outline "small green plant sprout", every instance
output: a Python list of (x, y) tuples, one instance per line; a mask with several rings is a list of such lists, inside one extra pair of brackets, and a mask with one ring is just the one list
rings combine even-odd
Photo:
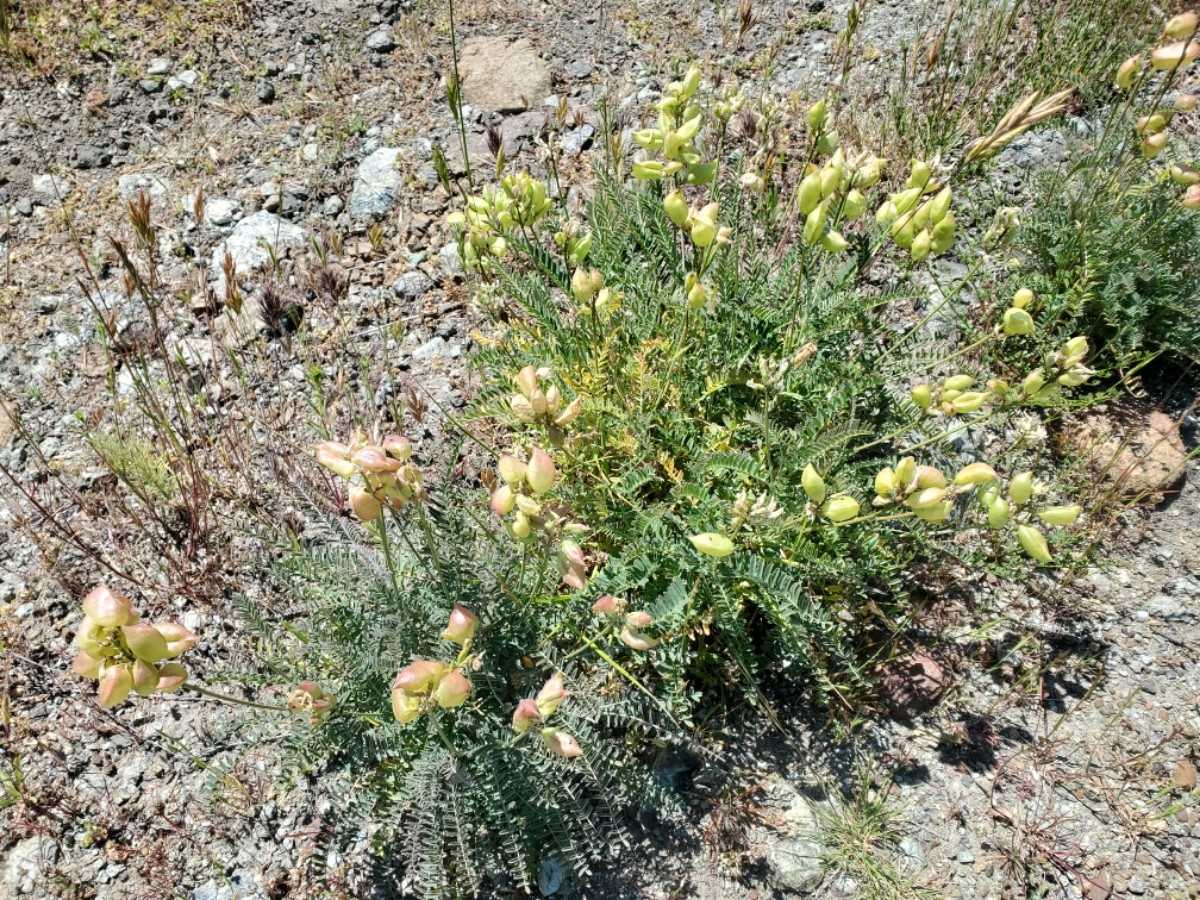
[(349, 505), (355, 516), (367, 524), (379, 519), (385, 507), (396, 509), (424, 498), (423, 477), (420, 469), (411, 462), (411, 445), (407, 438), (399, 435), (388, 435), (378, 443), (370, 442), (360, 431), (350, 445), (327, 440), (314, 448), (317, 462), (330, 471), (347, 480)]
[(908, 251), (914, 263), (945, 252), (952, 246), (955, 234), (955, 221), (951, 206), (953, 195), (949, 185), (941, 186), (934, 178), (933, 169), (929, 163), (914, 159), (904, 189), (891, 194), (876, 212), (876, 222), (888, 229), (888, 233), (897, 246)]
[(156, 624), (144, 623), (128, 598), (115, 593), (105, 585), (93, 589), (83, 601), (84, 617), (74, 640), (79, 651), (72, 664), (73, 673), (99, 681), (98, 695), (102, 708), (111, 708), (121, 704), (133, 691), (144, 698), (155, 692), (171, 693), (181, 689), (187, 679), (186, 668), (172, 661), (195, 644), (199, 638), (184, 626), (171, 622)]
[(547, 680), (535, 698), (528, 698), (519, 702), (512, 719), (512, 728), (520, 735), (537, 734), (553, 753), (568, 759), (583, 756), (583, 750), (573, 736), (557, 728), (539, 724), (551, 718), (560, 706), (572, 693), (566, 690), (562, 672), (558, 672)]
[(288, 709), (309, 716), (310, 722), (314, 726), (320, 724), (333, 708), (335, 701), (334, 696), (311, 680), (301, 681), (287, 696), (286, 703)]

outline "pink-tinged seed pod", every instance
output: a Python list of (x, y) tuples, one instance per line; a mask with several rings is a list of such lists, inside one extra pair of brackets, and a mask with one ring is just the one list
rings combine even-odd
[(1188, 187), (1181, 202), (1184, 207), (1190, 210), (1200, 210), (1200, 184), (1196, 184)]
[(127, 599), (114, 593), (104, 584), (93, 589), (85, 598), (82, 605), (86, 616), (96, 624), (107, 628), (124, 626), (138, 619)]
[(540, 721), (542, 717), (537, 705), (533, 699), (523, 699), (518, 705), (513, 714), (512, 728), (519, 733), (526, 733), (530, 727)]
[(527, 365), (519, 371), (517, 378), (517, 384), (521, 393), (526, 399), (530, 399), (533, 392), (538, 389), (538, 379), (536, 371), (533, 366)]
[(560, 547), (560, 553), (563, 558), (572, 565), (582, 566), (586, 564), (586, 557), (581, 547), (573, 541), (568, 540), (564, 540)]
[(133, 690), (140, 696), (147, 697), (154, 693), (158, 687), (160, 675), (156, 667), (142, 660), (138, 660), (133, 664), (132, 679)]
[(591, 607), (593, 611), (606, 615), (620, 615), (625, 606), (625, 601), (611, 595), (605, 595), (598, 599)]
[(98, 696), (102, 708), (112, 708), (123, 702), (128, 696), (133, 686), (132, 674), (128, 665), (121, 665), (108, 667), (101, 676), (98, 691)]
[(1185, 94), (1178, 97), (1175, 102), (1175, 108), (1181, 112), (1189, 112), (1195, 109), (1200, 99), (1194, 94)]
[(468, 678), (459, 670), (455, 670), (444, 677), (439, 683), (434, 693), (434, 699), (438, 705), (444, 708), (455, 708), (462, 705), (470, 695), (472, 686)]
[(644, 651), (652, 649), (658, 645), (658, 640), (643, 634), (635, 628), (628, 626), (623, 627), (620, 633), (620, 640), (632, 649), (639, 651)]
[(1196, 31), (1198, 22), (1197, 14), (1193, 12), (1187, 12), (1175, 16), (1168, 21), (1164, 28), (1164, 32), (1167, 36), (1178, 39), (1185, 38), (1191, 35)]
[(167, 651), (165, 658), (172, 659), (177, 657), (197, 643), (199, 637), (181, 624), (174, 622), (166, 622), (153, 626), (163, 636), (167, 644)]
[(393, 685), (394, 690), (400, 690), (410, 693), (419, 693), (431, 687), (443, 678), (448, 667), (442, 662), (429, 660), (416, 660), (398, 672)]
[(543, 729), (541, 736), (548, 748), (556, 754), (565, 758), (572, 758), (581, 756), (583, 752), (578, 743), (572, 736), (557, 729)]
[(500, 457), (497, 467), (499, 475), (503, 481), (509, 484), (517, 484), (524, 480), (526, 475), (526, 464), (512, 455), (505, 454)]
[(529, 402), (534, 412), (535, 416), (539, 417), (545, 415), (549, 408), (547, 397), (540, 389), (535, 389), (528, 397)]
[(153, 663), (165, 658), (168, 654), (167, 641), (157, 629), (147, 624), (122, 627), (122, 635), (129, 649), (138, 659)]
[(373, 494), (359, 487), (351, 487), (348, 498), (351, 510), (358, 519), (365, 523), (373, 522), (382, 515), (382, 506), (380, 502)]
[(571, 694), (565, 688), (562, 671), (557, 673), (547, 680), (538, 694), (535, 702), (539, 713), (543, 716), (548, 717), (554, 713), (558, 707)]
[(460, 644), (465, 644), (473, 638), (478, 625), (478, 619), (470, 610), (460, 604), (456, 603), (452, 609), (447, 628), (441, 633), (441, 637), (445, 640)]
[(587, 585), (586, 573), (574, 567), (568, 567), (562, 574), (562, 581), (566, 586), (579, 591), (585, 590)]
[(420, 714), (421, 703), (420, 699), (399, 689), (394, 688), (391, 692), (392, 711), (396, 721), (402, 724), (408, 724), (415, 720)]
[(545, 392), (545, 396), (548, 412), (553, 415), (557, 414), (561, 406), (561, 393), (556, 385), (551, 385)]
[(183, 687), (187, 680), (187, 670), (179, 663), (167, 663), (159, 667), (159, 678), (157, 687), (158, 693), (174, 693)]
[(510, 407), (519, 420), (526, 422), (533, 422), (536, 418), (536, 413), (532, 404), (529, 399), (519, 394), (511, 395), (510, 402)]
[(351, 457), (351, 461), (365, 472), (373, 474), (393, 473), (399, 470), (401, 461), (389, 457), (382, 448), (375, 446), (368, 446), (356, 450)]
[(411, 443), (408, 438), (400, 435), (390, 434), (383, 439), (382, 444), (383, 449), (388, 455), (397, 460), (406, 461), (410, 459), (412, 455)]
[(554, 424), (559, 427), (564, 427), (572, 423), (578, 416), (581, 410), (582, 403), (581, 398), (577, 397), (561, 411), (554, 420)]
[(320, 465), (339, 476), (347, 478), (356, 473), (356, 467), (349, 460), (350, 449), (346, 445), (331, 441), (327, 441), (315, 446), (315, 458)]
[(536, 493), (545, 493), (552, 488), (556, 478), (556, 468), (552, 459), (542, 448), (536, 448), (533, 452), (527, 467), (526, 480), (532, 490)]
[(82, 677), (93, 679), (100, 678), (101, 661), (92, 657), (85, 652), (81, 651), (75, 657), (72, 662), (71, 669), (73, 673)]
[(493, 492), (490, 502), (491, 508), (496, 515), (503, 517), (509, 513), (515, 507), (516, 496), (510, 485), (505, 484), (500, 486), (497, 490)]
[(1200, 43), (1179, 41), (1156, 49), (1151, 53), (1151, 66), (1159, 71), (1170, 70), (1187, 65), (1200, 54)]
[(628, 614), (625, 618), (627, 624), (632, 627), (640, 629), (649, 626), (652, 622), (652, 618), (648, 612), (644, 611), (636, 611)]

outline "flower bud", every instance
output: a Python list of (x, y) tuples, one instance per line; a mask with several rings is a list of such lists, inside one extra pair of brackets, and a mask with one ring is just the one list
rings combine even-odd
[(556, 754), (565, 758), (572, 758), (581, 756), (583, 752), (576, 740), (570, 735), (557, 729), (542, 729), (541, 737), (549, 749)]
[(1006, 310), (1003, 317), (1003, 333), (1008, 336), (1025, 335), (1034, 333), (1035, 327), (1033, 317), (1024, 309), (1013, 306)]
[(166, 657), (168, 653), (167, 642), (161, 633), (151, 625), (140, 624), (122, 627), (122, 634), (126, 644), (136, 658), (149, 662), (156, 662)]
[(1038, 516), (1042, 521), (1052, 525), (1064, 526), (1073, 523), (1081, 514), (1082, 508), (1076, 505), (1049, 507), (1038, 512)]
[(1168, 21), (1164, 28), (1165, 35), (1177, 39), (1189, 37), (1197, 30), (1198, 19), (1196, 13), (1186, 12), (1175, 16)]
[(733, 542), (726, 536), (710, 532), (690, 536), (689, 540), (698, 552), (716, 558), (722, 558), (731, 555), (734, 551)]
[(80, 651), (75, 657), (72, 662), (71, 669), (73, 673), (82, 677), (93, 679), (98, 679), (100, 675), (101, 661), (92, 657), (84, 651)]
[(1019, 525), (1017, 530), (1018, 540), (1027, 554), (1036, 560), (1043, 562), (1050, 562), (1052, 558), (1045, 538), (1038, 529), (1030, 525)]
[(158, 668), (143, 660), (139, 659), (134, 662), (132, 669), (132, 688), (139, 696), (146, 697), (154, 693), (158, 686), (159, 678)]
[(153, 626), (161, 634), (166, 642), (167, 651), (164, 655), (165, 658), (172, 659), (179, 656), (197, 643), (198, 637), (186, 627), (178, 623), (172, 622), (167, 622)]
[(117, 706), (127, 698), (133, 686), (133, 680), (130, 668), (127, 664), (108, 667), (100, 678), (98, 695), (101, 706), (106, 709)]
[(159, 667), (157, 687), (158, 693), (173, 693), (181, 689), (187, 680), (187, 670), (180, 664), (171, 662)]
[(886, 467), (876, 475), (874, 483), (874, 488), (877, 495), (882, 498), (887, 498), (892, 496), (896, 491), (898, 487), (897, 480), (894, 472), (891, 467)]
[(681, 191), (677, 189), (670, 192), (663, 200), (665, 211), (672, 222), (679, 227), (684, 227), (688, 217), (688, 205)]
[(824, 501), (826, 494), (826, 488), (825, 483), (812, 464), (808, 463), (802, 473), (801, 482), (804, 490), (809, 500), (818, 504)]
[(402, 724), (412, 723), (420, 714), (421, 701), (419, 697), (410, 694), (401, 689), (393, 688), (391, 692), (391, 698), (393, 715), (396, 721)]
[(1012, 306), (1018, 309), (1023, 310), (1027, 308), (1033, 301), (1035, 297), (1034, 293), (1029, 288), (1021, 288), (1013, 295)]
[(914, 404), (922, 410), (928, 410), (933, 403), (932, 391), (929, 385), (925, 384), (921, 384), (912, 388), (911, 393), (911, 398)]
[(833, 522), (838, 523), (844, 522), (854, 518), (859, 514), (860, 508), (859, 503), (853, 497), (843, 494), (837, 494), (828, 498), (821, 507), (822, 514)]
[(351, 487), (348, 493), (349, 506), (354, 515), (362, 522), (369, 523), (379, 519), (382, 513), (382, 507), (380, 501), (371, 493), (359, 487)]
[(542, 448), (535, 448), (526, 469), (526, 480), (532, 490), (536, 493), (544, 493), (550, 490), (556, 479), (556, 468), (552, 459)]
[(107, 628), (124, 626), (137, 618), (128, 599), (114, 593), (106, 586), (101, 585), (94, 588), (85, 598), (82, 605), (86, 616), (97, 625)]
[(439, 683), (433, 695), (435, 701), (441, 708), (455, 708), (462, 705), (470, 695), (472, 687), (471, 683), (461, 670), (454, 670), (445, 676)]
[(1125, 60), (1120, 66), (1115, 80), (1116, 86), (1122, 90), (1126, 90), (1131, 87), (1140, 67), (1141, 61), (1140, 55), (1134, 55)]
[(1002, 530), (1011, 518), (1011, 509), (1009, 503), (1002, 497), (996, 495), (987, 507), (987, 519), (989, 527), (994, 530)]
[(430, 688), (444, 677), (447, 667), (443, 662), (431, 660), (416, 660), (397, 672), (393, 685), (393, 690), (397, 690), (412, 694), (420, 693)]
[(985, 463), (979, 462), (967, 465), (955, 475), (954, 484), (959, 486), (978, 485), (997, 479), (997, 474), (991, 466)]
[(490, 504), (493, 511), (496, 515), (502, 517), (508, 514), (513, 508), (517, 498), (511, 486), (505, 483), (495, 490), (491, 496)]
[(1030, 500), (1034, 492), (1033, 472), (1027, 471), (1013, 477), (1009, 486), (1009, 495), (1017, 506), (1022, 506)]
[(592, 605), (591, 609), (596, 612), (606, 615), (620, 615), (625, 606), (625, 601), (612, 595), (605, 595), (600, 598)]
[(547, 680), (539, 692), (535, 701), (537, 710), (542, 717), (548, 717), (552, 715), (566, 698), (570, 696), (571, 692), (566, 691), (562, 672), (557, 672), (551, 678)]
[(455, 603), (451, 611), (447, 628), (441, 633), (441, 637), (445, 640), (464, 645), (473, 638), (478, 625), (478, 619), (470, 610), (460, 604)]

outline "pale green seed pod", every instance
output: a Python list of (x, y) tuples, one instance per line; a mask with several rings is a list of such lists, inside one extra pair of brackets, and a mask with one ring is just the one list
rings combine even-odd
[(810, 245), (816, 242), (822, 235), (827, 218), (828, 206), (823, 200), (813, 211), (807, 215), (803, 231), (803, 238), (806, 244)]
[(643, 161), (635, 162), (632, 168), (632, 174), (636, 179), (646, 181), (655, 181), (660, 180), (663, 176), (663, 165), (660, 161), (654, 160)]
[(1003, 333), (1007, 336), (1015, 336), (1032, 334), (1035, 330), (1035, 324), (1033, 318), (1024, 308), (1011, 307), (1004, 312), (1002, 327)]
[(947, 185), (937, 194), (932, 203), (929, 215), (929, 221), (936, 223), (940, 221), (946, 216), (949, 211), (952, 200), (952, 193), (951, 188)]
[(995, 495), (987, 508), (987, 520), (990, 528), (997, 531), (1003, 529), (1011, 519), (1011, 508), (1008, 502), (1002, 497)]
[(936, 254), (944, 253), (953, 245), (955, 234), (955, 220), (953, 212), (948, 212), (943, 218), (934, 225), (931, 231), (932, 238), (931, 243), (931, 253)]
[(828, 498), (821, 507), (822, 514), (835, 523), (845, 522), (857, 516), (860, 509), (859, 503), (853, 497), (843, 494), (838, 494)]
[(1115, 80), (1116, 86), (1121, 90), (1126, 90), (1131, 87), (1135, 79), (1140, 68), (1141, 60), (1140, 55), (1134, 55), (1125, 60), (1119, 67)]
[(705, 555), (716, 558), (724, 558), (734, 553), (734, 545), (731, 539), (726, 536), (717, 533), (705, 532), (690, 537), (689, 539), (697, 551)]
[(678, 140), (684, 143), (690, 142), (698, 134), (702, 121), (702, 116), (697, 115), (685, 121), (675, 133)]
[(914, 457), (909, 456), (901, 459), (895, 469), (897, 483), (901, 489), (907, 489), (915, 480), (917, 468)]
[(991, 466), (985, 463), (979, 462), (967, 465), (955, 475), (954, 484), (959, 486), (978, 485), (997, 479), (997, 474)]
[(911, 221), (904, 222), (902, 218), (892, 225), (895, 230), (893, 238), (897, 246), (905, 250), (911, 250), (916, 236)]
[(964, 391), (968, 389), (973, 385), (975, 381), (974, 377), (964, 373), (960, 373), (946, 378), (943, 385), (945, 391), (950, 391), (955, 390), (960, 391)]
[(932, 404), (933, 399), (931, 387), (926, 384), (922, 384), (913, 387), (911, 391), (911, 398), (914, 404), (922, 410), (928, 410)]
[(983, 405), (987, 403), (991, 396), (989, 392), (981, 392), (977, 391), (964, 393), (953, 401), (953, 407), (956, 413), (968, 413), (978, 411)]
[(928, 229), (923, 229), (914, 237), (910, 248), (910, 253), (911, 257), (914, 262), (921, 262), (928, 256), (932, 248), (932, 235)]
[(1019, 525), (1017, 532), (1019, 542), (1028, 555), (1041, 562), (1051, 562), (1052, 558), (1045, 538), (1038, 529), (1030, 525)]
[(1189, 64), (1200, 52), (1200, 43), (1180, 41), (1175, 43), (1157, 48), (1151, 54), (1151, 65), (1154, 69), (1162, 71), (1181, 68)]
[(1177, 39), (1189, 37), (1197, 30), (1198, 21), (1197, 14), (1193, 12), (1187, 12), (1175, 16), (1168, 21), (1164, 28), (1165, 35)]
[(953, 509), (953, 502), (949, 500), (945, 500), (940, 503), (914, 510), (915, 515), (924, 521), (934, 524), (940, 524), (946, 521), (949, 517)]
[(931, 177), (932, 173), (928, 164), (921, 160), (913, 159), (911, 169), (910, 175), (906, 182), (907, 188), (917, 188), (924, 189)]
[(821, 246), (828, 251), (834, 253), (840, 253), (845, 251), (849, 247), (849, 243), (841, 233), (835, 230), (830, 230), (823, 235), (820, 239)]
[(663, 203), (668, 216), (675, 225), (683, 228), (688, 218), (688, 205), (681, 191), (677, 189), (672, 191), (664, 198)]
[(891, 467), (886, 467), (876, 475), (874, 483), (874, 488), (877, 495), (882, 498), (889, 498), (896, 492), (898, 485), (895, 473)]
[(167, 657), (168, 651), (166, 640), (160, 632), (148, 623), (129, 626), (125, 626), (121, 629), (125, 642), (129, 649), (137, 659), (152, 663)]
[(1041, 369), (1035, 369), (1026, 376), (1022, 383), (1022, 391), (1025, 396), (1030, 397), (1037, 395), (1043, 387), (1045, 383), (1045, 379), (1044, 374)]
[(1082, 514), (1082, 508), (1077, 505), (1049, 507), (1038, 512), (1039, 519), (1048, 524), (1063, 526), (1073, 523)]
[(1017, 506), (1022, 506), (1029, 501), (1032, 496), (1034, 488), (1033, 473), (1028, 471), (1014, 476), (1009, 485), (1009, 496)]
[(826, 101), (822, 99), (818, 101), (809, 108), (806, 115), (807, 124), (810, 130), (816, 131), (822, 128), (826, 123), (828, 118)]
[(1016, 291), (1013, 297), (1012, 306), (1018, 309), (1024, 310), (1034, 301), (1035, 297), (1034, 293), (1029, 288), (1023, 288)]
[(937, 488), (945, 488), (948, 482), (945, 476), (940, 470), (935, 467), (926, 465), (917, 466), (915, 477), (915, 484), (918, 489)]
[(816, 144), (816, 151), (824, 155), (832, 154), (837, 148), (839, 144), (839, 136), (836, 129), (831, 129), (821, 135)]
[(810, 501), (819, 504), (823, 502), (826, 496), (826, 487), (822, 478), (811, 463), (804, 468), (801, 478), (802, 486)]
[(988, 510), (996, 502), (1000, 499), (1000, 484), (993, 482), (982, 486), (978, 495), (981, 506)]
[(843, 216), (846, 220), (851, 221), (858, 219), (865, 211), (867, 207), (867, 200), (866, 196), (856, 189), (851, 189), (847, 194), (843, 203), (842, 210)]
[(536, 493), (544, 493), (551, 489), (556, 479), (556, 469), (552, 459), (542, 448), (536, 448), (533, 452), (526, 468), (526, 480), (532, 490)]
[(905, 502), (910, 509), (917, 510), (933, 506), (942, 502), (946, 499), (947, 493), (944, 488), (930, 487), (918, 491), (910, 496)]

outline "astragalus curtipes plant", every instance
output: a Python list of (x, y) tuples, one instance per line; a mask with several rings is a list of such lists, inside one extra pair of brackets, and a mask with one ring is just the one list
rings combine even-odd
[[(707, 95), (696, 67), (667, 87), (650, 126), (630, 133), (637, 148), (630, 164), (616, 139), (582, 223), (569, 220), (534, 179), (511, 177), (452, 216), (466, 264), (481, 275), (480, 302), (498, 316), (478, 361), (491, 381), (472, 412), (507, 424), (506, 453), (488, 487), (519, 557), (553, 550), (538, 522), (573, 521), (588, 529), (566, 542), (561, 603), (578, 610), (608, 607), (615, 596), (639, 612), (634, 643), (619, 621), (592, 639), (624, 677), (661, 694), (674, 714), (686, 719), (706, 690), (788, 674), (821, 698), (846, 703), (864, 685), (874, 637), (908, 615), (912, 572), (951, 529), (975, 528), (990, 552), (1052, 560), (1045, 527), (1067, 525), (1079, 512), (1070, 506), (1040, 518), (1000, 489), (1006, 480), (994, 467), (955, 455), (947, 438), (983, 421), (1041, 405), (1088, 378), (1086, 340), (1061, 351), (1058, 369), (1030, 369), (1014, 385), (980, 372), (972, 357), (985, 343), (1017, 340), (1037, 329), (1026, 291), (1012, 301), (982, 341), (940, 359), (921, 343), (920, 327), (898, 331), (887, 320), (895, 293), (866, 288), (869, 272), (881, 259), (908, 272), (955, 244), (952, 165), (914, 159), (897, 186), (884, 190), (885, 162), (866, 150), (843, 147), (825, 102), (791, 113), (805, 123), (801, 146), (787, 146), (762, 131), (770, 115), (735, 117), (746, 101), (729, 87)], [(521, 470), (535, 460), (555, 477), (543, 493)], [(1019, 108), (991, 143), (1001, 146), (1025, 120)], [(925, 382), (934, 370), (947, 374), (937, 391)], [(559, 409), (569, 410), (569, 428), (556, 422)], [(537, 210), (517, 221), (512, 208)], [(982, 250), (972, 275), (991, 258)]]

